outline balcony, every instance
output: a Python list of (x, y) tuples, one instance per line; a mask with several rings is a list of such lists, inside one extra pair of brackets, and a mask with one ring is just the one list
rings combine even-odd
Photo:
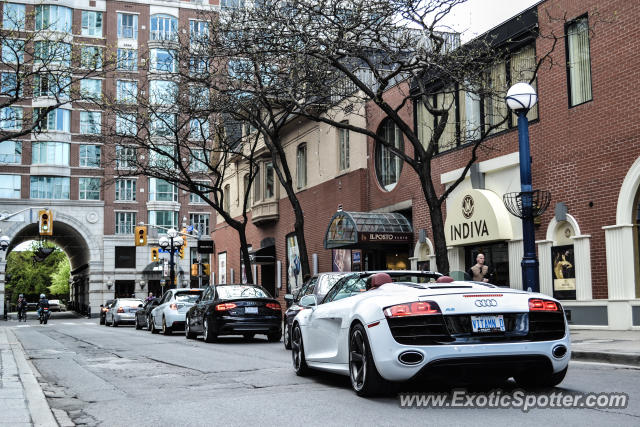
[(270, 200), (266, 201), (260, 201), (256, 203), (252, 206), (252, 221), (254, 225), (260, 225), (272, 222), (278, 221), (279, 217), (278, 208), (278, 200)]

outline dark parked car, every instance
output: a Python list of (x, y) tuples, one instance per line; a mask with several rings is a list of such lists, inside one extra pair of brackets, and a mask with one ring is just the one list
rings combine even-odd
[(194, 339), (197, 335), (202, 334), (206, 342), (213, 342), (221, 335), (243, 335), (246, 339), (250, 339), (256, 334), (266, 334), (269, 342), (278, 342), (282, 334), (282, 315), (280, 303), (269, 295), (265, 289), (257, 285), (245, 284), (230, 284), (228, 285), (211, 285), (206, 288), (201, 296), (186, 314), (185, 331), (187, 339)]
[[(291, 349), (291, 328), (295, 317), (302, 308), (298, 303), (303, 296), (312, 294), (317, 296), (317, 301), (321, 302), (329, 291), (335, 286), (337, 286), (347, 280), (357, 280), (365, 282), (368, 277), (376, 273), (383, 272), (388, 273), (394, 282), (410, 282), (421, 283), (435, 281), (443, 274), (427, 271), (386, 270), (384, 271), (373, 271), (346, 273), (322, 273), (313, 277), (301, 287), (300, 291), (294, 296), (290, 294), (285, 295), (285, 299), (292, 301), (293, 303), (285, 313), (284, 331), (284, 345), (286, 349)], [(317, 276), (318, 280), (314, 281)]]
[(149, 326), (149, 317), (152, 310), (159, 305), (160, 299), (154, 297), (153, 299), (146, 301), (138, 310), (135, 315), (135, 328), (139, 330), (145, 328), (146, 330)]
[(313, 294), (317, 296), (318, 301), (322, 300), (326, 294), (337, 281), (349, 273), (341, 272), (326, 272), (317, 274), (313, 276), (305, 282), (295, 294), (285, 294), (285, 300), (292, 303), (285, 312), (284, 333), (284, 343), (285, 349), (291, 349), (291, 327), (293, 323), (293, 319), (302, 308), (297, 304), (303, 295)]
[(105, 324), (105, 320), (106, 314), (110, 308), (111, 306), (115, 301), (115, 299), (110, 299), (112, 300), (107, 300), (104, 304), (100, 306), (100, 325), (104, 325)]

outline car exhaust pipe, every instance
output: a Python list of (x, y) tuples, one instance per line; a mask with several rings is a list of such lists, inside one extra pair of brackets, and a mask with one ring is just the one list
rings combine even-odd
[(408, 365), (415, 365), (419, 364), (423, 361), (424, 357), (422, 353), (415, 351), (405, 351), (398, 356), (398, 360), (403, 364)]
[(567, 347), (563, 345), (556, 345), (552, 350), (552, 355), (557, 359), (561, 359), (566, 355), (567, 351)]

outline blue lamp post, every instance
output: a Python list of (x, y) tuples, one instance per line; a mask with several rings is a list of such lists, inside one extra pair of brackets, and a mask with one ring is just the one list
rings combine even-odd
[(539, 292), (539, 265), (536, 254), (535, 248), (534, 213), (531, 165), (527, 112), (537, 103), (538, 97), (533, 87), (525, 83), (517, 83), (508, 90), (506, 98), (507, 106), (517, 114), (518, 121), (519, 159), (520, 168), (521, 190), (519, 204), (520, 217), (522, 218), (524, 255), (521, 263), (522, 269), (523, 288), (528, 291)]

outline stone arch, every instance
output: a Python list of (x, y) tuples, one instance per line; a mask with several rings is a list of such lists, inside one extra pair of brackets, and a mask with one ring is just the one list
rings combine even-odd
[(435, 253), (433, 245), (430, 239), (426, 238), (424, 242), (417, 242), (414, 249), (413, 257), (410, 258), (411, 264), (411, 269), (418, 270), (418, 262), (425, 261), (429, 261), (430, 270), (435, 271), (438, 269), (435, 263)]
[(616, 225), (631, 225), (635, 223), (634, 218), (634, 202), (640, 186), (640, 157), (638, 157), (630, 168), (625, 177), (621, 186), (617, 203), (616, 218)]
[[(555, 235), (556, 229), (560, 222), (558, 222), (554, 216), (549, 223), (546, 233), (546, 241), (555, 241)], [(570, 224), (573, 229), (575, 236), (580, 236), (581, 234), (580, 228), (578, 223), (576, 219), (570, 214), (566, 214), (566, 221)]]

